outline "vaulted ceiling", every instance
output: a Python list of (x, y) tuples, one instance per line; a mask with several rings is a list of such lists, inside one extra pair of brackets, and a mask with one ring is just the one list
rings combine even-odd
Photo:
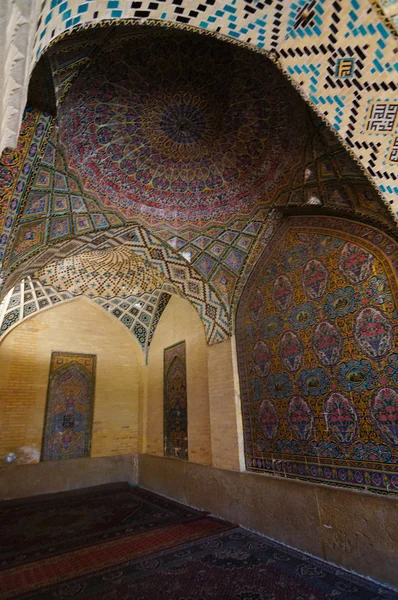
[[(334, 133), (317, 117), (268, 57), (192, 32), (127, 24), (83, 30), (53, 43), (32, 80), (30, 99), (36, 106), (46, 104), (56, 115), (31, 107), (26, 110), (16, 150), (7, 149), (1, 157), (0, 174), (4, 192), (0, 216), (0, 258), (4, 283), (1, 296), (28, 276), (46, 289), (46, 299), (64, 293), (66, 299), (84, 293), (100, 304), (129, 304), (122, 285), (127, 285), (133, 304), (145, 294), (179, 293), (192, 302), (202, 318), (209, 344), (223, 339), (232, 333), (234, 312), (245, 282), (268, 238), (276, 232), (287, 213), (302, 212), (353, 215), (395, 234), (394, 216)], [(21, 299), (18, 320), (24, 316), (24, 304)], [(124, 322), (133, 323), (127, 315)]]

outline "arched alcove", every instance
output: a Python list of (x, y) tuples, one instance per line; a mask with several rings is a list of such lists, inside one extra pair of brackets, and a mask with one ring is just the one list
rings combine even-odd
[(92, 437), (91, 456), (95, 457), (137, 453), (139, 448), (139, 409), (142, 380), (143, 356), (138, 343), (125, 327), (100, 307), (84, 297), (80, 297), (35, 314), (22, 322), (9, 333), (0, 344), (0, 393), (2, 400), (2, 420), (0, 454), (15, 452), (19, 462), (35, 462), (39, 460), (42, 441), (51, 353), (58, 351), (96, 355), (95, 392)]

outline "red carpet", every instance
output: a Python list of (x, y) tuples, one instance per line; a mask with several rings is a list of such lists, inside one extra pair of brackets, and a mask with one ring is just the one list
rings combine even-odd
[[(397, 592), (280, 545), (268, 539), (137, 488), (109, 486), (77, 493), (68, 493), (16, 503), (9, 502), (0, 504), (0, 515), (5, 516), (10, 509), (13, 516), (8, 523), (1, 522), (0, 529), (8, 531), (10, 536), (2, 539), (0, 554), (4, 559), (0, 577), (0, 598), (6, 600), (238, 600), (398, 600)], [(95, 508), (94, 512), (82, 526), (83, 537), (79, 539), (77, 524), (85, 520), (78, 515), (78, 507), (82, 506), (82, 514), (87, 516), (86, 503)], [(22, 517), (22, 524), (30, 531), (24, 532), (16, 517), (18, 509)], [(61, 515), (75, 516), (69, 522)], [(29, 542), (21, 549), (23, 538)], [(17, 566), (8, 567), (10, 560)]]
[(0, 598), (12, 598), (19, 594), (42, 588), (57, 583), (79, 577), (86, 574), (95, 572), (166, 549), (170, 549), (177, 545), (196, 540), (234, 527), (230, 524), (207, 517), (203, 517), (191, 522), (171, 525), (152, 531), (130, 535), (114, 540), (68, 553), (19, 566), (0, 572)]

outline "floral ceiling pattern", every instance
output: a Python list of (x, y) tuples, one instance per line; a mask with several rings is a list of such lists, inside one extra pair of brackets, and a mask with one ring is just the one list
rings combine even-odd
[(128, 244), (128, 252), (138, 253), (149, 274), (154, 267), (175, 292), (190, 300), (202, 318), (209, 344), (219, 341), (232, 334), (235, 310), (244, 285), (261, 252), (283, 222), (284, 215), (299, 210), (322, 211), (355, 216), (394, 232), (393, 216), (334, 134), (319, 120), (267, 58), (198, 34), (168, 30), (127, 26), (116, 28), (84, 31), (64, 39), (50, 49), (49, 55), (58, 103), (57, 118), (31, 108), (26, 111), (18, 149), (2, 154), (0, 168), (6, 191), (1, 209), (0, 262), (5, 280), (1, 296), (28, 276), (41, 278), (50, 264), (54, 272), (44, 285), (59, 284), (58, 274), (68, 265), (71, 289), (77, 290), (81, 272), (74, 270), (76, 255)]

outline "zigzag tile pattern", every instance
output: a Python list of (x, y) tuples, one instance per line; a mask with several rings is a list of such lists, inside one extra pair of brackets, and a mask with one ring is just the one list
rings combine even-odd
[[(171, 295), (162, 288), (152, 290), (152, 293), (144, 293), (140, 295), (132, 295), (120, 288), (118, 296), (111, 293), (104, 294), (106, 297), (97, 296), (87, 291), (84, 295), (108, 312), (110, 316), (120, 321), (131, 333), (137, 341), (146, 357), (159, 320), (170, 299)], [(68, 289), (68, 283), (51, 285), (39, 279), (29, 277), (24, 279), (8, 293), (0, 306), (0, 337), (7, 333), (24, 320), (39, 312), (60, 304), (82, 295), (72, 286)], [(169, 293), (172, 290), (168, 286)]]
[(116, 248), (122, 245), (128, 248), (158, 271), (194, 305), (204, 323), (207, 341), (211, 344), (229, 337), (231, 331), (230, 316), (228, 309), (207, 282), (202, 279), (185, 259), (170, 249), (142, 226), (134, 225), (127, 227), (84, 235), (57, 244), (48, 248), (38, 255), (32, 257), (12, 272), (7, 281), (8, 289), (19, 282), (27, 274), (36, 276), (39, 271), (48, 265), (55, 263), (83, 252), (98, 251)]

